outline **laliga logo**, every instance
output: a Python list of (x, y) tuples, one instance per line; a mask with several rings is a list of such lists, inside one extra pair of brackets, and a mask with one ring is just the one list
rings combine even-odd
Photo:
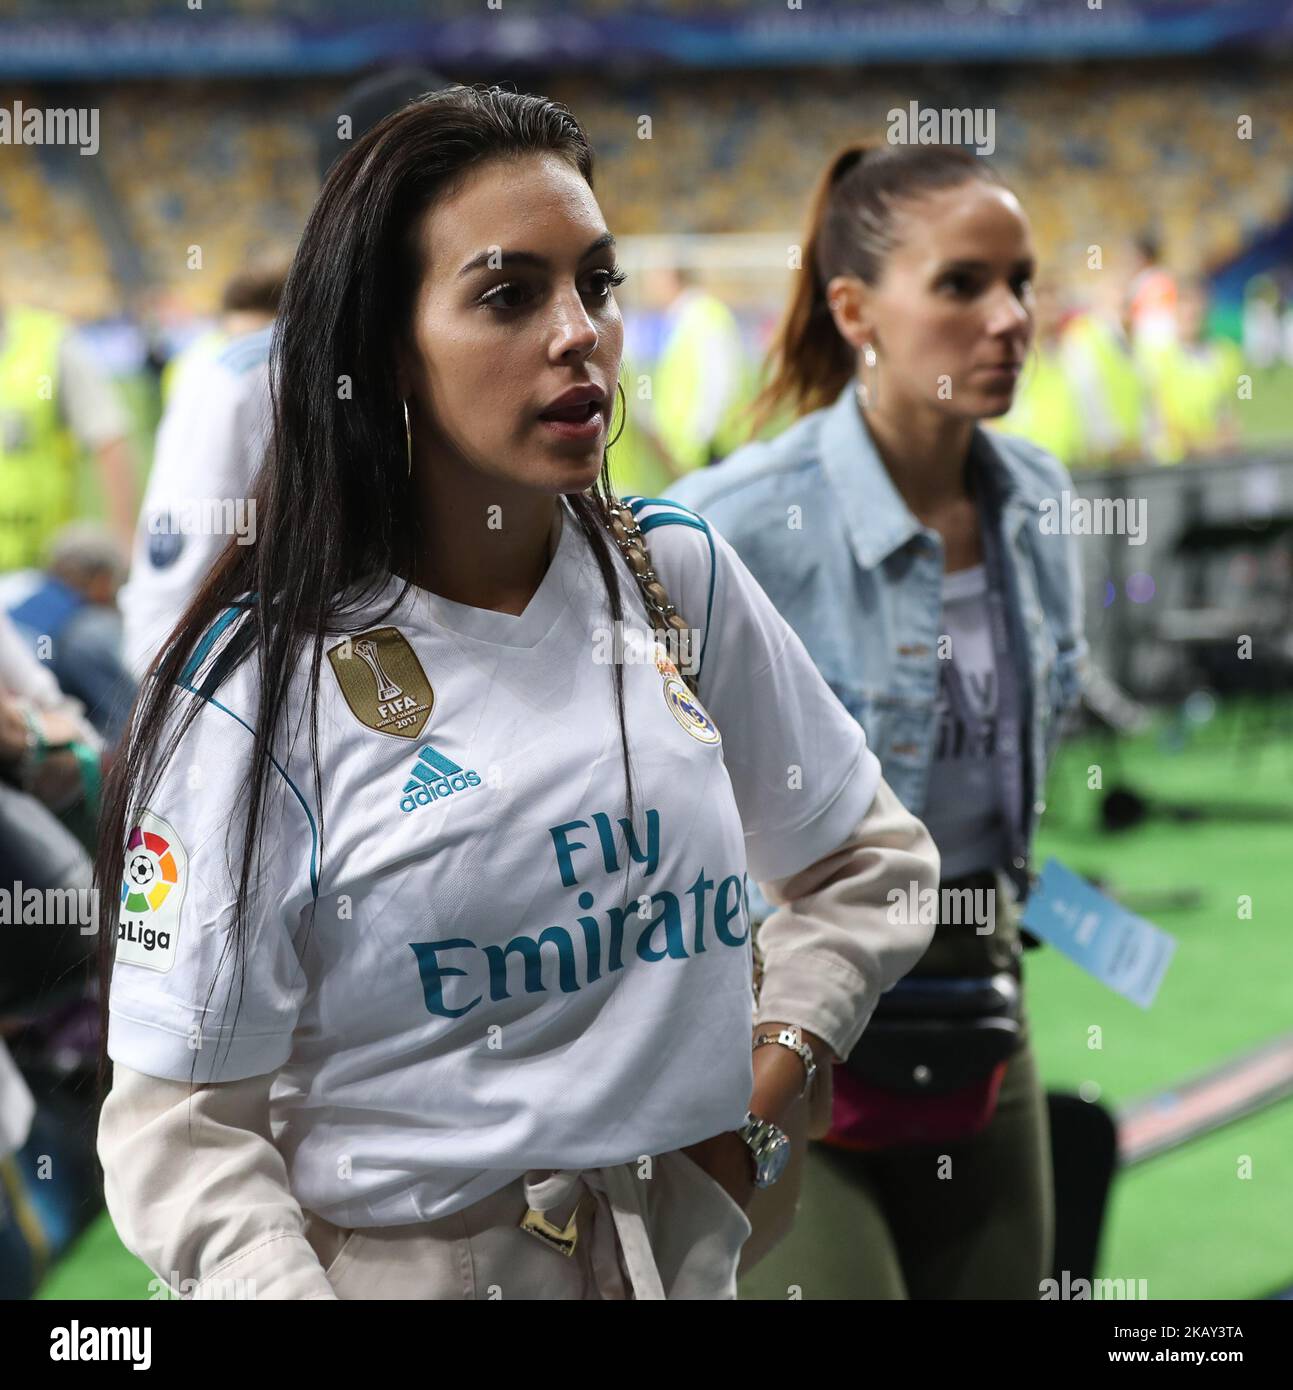
[(138, 943), (147, 951), (168, 949), (171, 941), (170, 932), (144, 927), (143, 921), (159, 911), (179, 881), (179, 872), (171, 846), (163, 836), (135, 825), (129, 838), (123, 874), (118, 939)]

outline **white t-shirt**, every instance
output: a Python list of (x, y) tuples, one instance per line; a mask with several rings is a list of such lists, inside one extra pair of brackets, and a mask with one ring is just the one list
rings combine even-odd
[[(944, 574), (942, 633), (950, 638), (951, 657), (941, 664), (929, 787), (924, 820), (940, 853), (942, 880), (946, 881), (1006, 863), (1006, 836), (994, 759), (999, 735), (997, 673), (992, 644), (986, 571), (983, 564)], [(978, 730), (962, 721), (948, 692), (948, 677), (954, 671), (973, 712), (981, 722)]]
[[(636, 499), (633, 504), (669, 595), (700, 637), (702, 707), (667, 665), (627, 660), (622, 668), (634, 779), (633, 833), (627, 835), (607, 593), (588, 542), (566, 507), (554, 560), (522, 616), (473, 608), (413, 588), (393, 613), (382, 614), (402, 583), (387, 575), (346, 648), (338, 634), (321, 669), (319, 757), (325, 816), (322, 864), (307, 729), (279, 744), (242, 1001), (232, 1042), (220, 1026), (232, 970), (227, 963), (208, 1009), (212, 972), (228, 939), (243, 826), (238, 813), (255, 709), (254, 660), (219, 681), (174, 755), (127, 851), (121, 933), (111, 994), (110, 1056), (135, 1070), (167, 1078), (231, 1080), (275, 1071), (271, 1119), (298, 1201), (341, 1226), (429, 1221), (470, 1205), (531, 1169), (600, 1167), (668, 1151), (740, 1125), (751, 1093), (751, 961), (744, 873), (765, 881), (798, 872), (842, 844), (871, 806), (881, 773), (859, 730), (730, 546), (685, 507)], [(246, 621), (232, 609), (194, 672), (207, 681)], [(641, 592), (615, 556), (628, 625), (646, 631)], [(304, 711), (305, 672), (296, 673), (291, 710)]]
[(178, 379), (158, 431), (153, 463), (137, 525), (129, 575), (117, 598), (123, 617), (123, 654), (127, 666), (140, 679), (231, 536), (254, 541), (255, 518), (247, 501), (268, 440), (270, 421), (268, 355), (272, 329), (268, 328), (232, 339), (217, 356), (192, 360)]

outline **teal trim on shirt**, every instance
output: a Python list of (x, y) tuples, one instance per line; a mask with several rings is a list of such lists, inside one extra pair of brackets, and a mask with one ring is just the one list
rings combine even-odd
[[(181, 688), (200, 697), (206, 702), (233, 718), (254, 736), (255, 730), (238, 715), (191, 683), (198, 667), (217, 639), (239, 613), (245, 611), (243, 607), (236, 605), (225, 611), (203, 638), (192, 660), (187, 664), (178, 681)], [(303, 794), (277, 760), (270, 754), (270, 761), (295, 795), (308, 820), (312, 835), (310, 878), (313, 898), (318, 899), (317, 853), (318, 845), (317, 825)]]
[(183, 684), (191, 681), (218, 638), (224, 633), (242, 610), (239, 606), (232, 606), (223, 612), (203, 637), (193, 655), (180, 673), (179, 680)]

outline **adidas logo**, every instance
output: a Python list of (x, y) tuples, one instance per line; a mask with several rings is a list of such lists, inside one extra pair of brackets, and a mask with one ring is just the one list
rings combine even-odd
[(464, 771), (461, 767), (429, 745), (425, 745), (420, 750), (410, 778), (406, 784), (400, 806), (403, 813), (411, 813), (419, 807), (430, 805), (434, 800), (481, 785), (481, 779), (475, 770)]

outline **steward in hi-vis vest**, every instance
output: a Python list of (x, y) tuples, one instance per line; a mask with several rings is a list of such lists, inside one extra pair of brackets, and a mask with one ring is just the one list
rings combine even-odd
[(0, 571), (39, 566), (51, 536), (76, 515), (78, 441), (97, 454), (107, 502), (119, 540), (129, 534), (134, 512), (133, 472), (125, 439), (126, 420), (118, 402), (83, 349), (73, 339), (69, 322), (57, 314), (8, 304), (0, 308)]

